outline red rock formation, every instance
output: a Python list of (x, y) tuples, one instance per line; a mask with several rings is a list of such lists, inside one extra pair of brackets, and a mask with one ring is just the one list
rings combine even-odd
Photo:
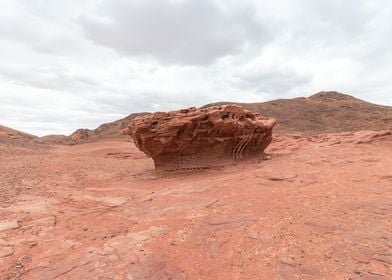
[(260, 156), (272, 140), (272, 129), (276, 123), (275, 119), (264, 117), (256, 113), (252, 113), (237, 105), (210, 107), (206, 109), (191, 108), (167, 113), (160, 112), (134, 118), (129, 128), (131, 135), (137, 147), (153, 159), (155, 164), (155, 168), (159, 170), (176, 170), (202, 168), (222, 165), (227, 161), (231, 162), (240, 159)]

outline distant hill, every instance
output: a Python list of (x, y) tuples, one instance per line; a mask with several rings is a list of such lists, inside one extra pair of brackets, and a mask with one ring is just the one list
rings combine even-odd
[(55, 144), (73, 144), (102, 139), (112, 137), (119, 137), (123, 135), (122, 131), (127, 128), (130, 122), (133, 118), (137, 116), (146, 113), (134, 113), (122, 119), (100, 125), (97, 129), (79, 129), (74, 132), (69, 136), (61, 135), (49, 135), (41, 137), (40, 140), (46, 143)]
[[(307, 98), (281, 99), (259, 103), (235, 103), (243, 106), (249, 110), (264, 115), (273, 117), (278, 120), (278, 124), (273, 130), (278, 133), (311, 134), (348, 131), (371, 130), (379, 130), (392, 129), (392, 107), (373, 104), (339, 92), (331, 91), (325, 91), (313, 95)], [(201, 108), (218, 105), (235, 104), (232, 102), (220, 102), (205, 105)]]
[(0, 125), (0, 143), (3, 143), (15, 140), (21, 140), (19, 141), (28, 140), (33, 140), (38, 139), (38, 137), (33, 135), (29, 134), (4, 126)]
[[(356, 98), (352, 96), (333, 91), (323, 91), (306, 98), (302, 97), (290, 99), (280, 99), (266, 102), (256, 103), (244, 103), (222, 102), (207, 104), (201, 108), (212, 106), (230, 104), (239, 104), (251, 111), (276, 118), (279, 124), (274, 128), (275, 132), (283, 134), (303, 134), (308, 135), (322, 133), (332, 133), (348, 131), (371, 130), (383, 130), (392, 129), (392, 107), (373, 104)], [(69, 136), (61, 135), (50, 135), (38, 138), (38, 137), (25, 133), (0, 125), (0, 143), (15, 140), (30, 140), (41, 143), (58, 144), (74, 144), (97, 140), (105, 138), (122, 136), (124, 129), (126, 129), (133, 118), (146, 113), (134, 113), (124, 118), (113, 122), (103, 124), (95, 129), (78, 129)]]

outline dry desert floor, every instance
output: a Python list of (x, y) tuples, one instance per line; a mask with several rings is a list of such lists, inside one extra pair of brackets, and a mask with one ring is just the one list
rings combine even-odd
[(137, 149), (128, 138), (111, 139), (71, 146), (49, 146), (41, 144), (21, 145), (0, 145), (0, 279), (256, 279), (392, 279), (392, 132), (365, 132), (322, 135), (312, 137), (276, 136), (264, 159), (222, 168), (193, 172), (156, 174), (153, 170), (153, 162)]

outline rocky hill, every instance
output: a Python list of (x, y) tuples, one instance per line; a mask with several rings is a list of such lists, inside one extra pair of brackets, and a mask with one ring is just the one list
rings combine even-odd
[(61, 135), (48, 135), (40, 138), (40, 140), (46, 143), (57, 144), (73, 144), (96, 140), (113, 137), (119, 137), (123, 135), (122, 131), (127, 128), (131, 120), (136, 116), (144, 114), (145, 113), (133, 113), (122, 119), (100, 125), (97, 129), (79, 129), (74, 132), (69, 136)]
[[(384, 130), (392, 128), (392, 107), (373, 104), (356, 98), (352, 96), (334, 91), (323, 91), (307, 97), (302, 97), (290, 99), (279, 99), (266, 102), (256, 103), (241, 103), (225, 102), (213, 103), (202, 106), (201, 108), (206, 108), (211, 106), (220, 105), (237, 104), (243, 106), (250, 111), (259, 113), (266, 116), (272, 117), (278, 120), (278, 124), (274, 129), (275, 132), (286, 134), (302, 134), (306, 135), (322, 133), (335, 133), (349, 131), (372, 130)], [(83, 129), (79, 129), (69, 136), (63, 139), (68, 143), (76, 143), (116, 136), (120, 136), (122, 130), (126, 129), (130, 122), (134, 117), (144, 113), (136, 113), (119, 120), (109, 123), (104, 124), (93, 130)]]
[(0, 125), (0, 136), (7, 137), (14, 139), (33, 139), (37, 138), (36, 136), (19, 131), (5, 126)]
[[(307, 98), (281, 99), (259, 103), (235, 103), (243, 106), (250, 111), (257, 112), (264, 115), (276, 118), (278, 123), (274, 130), (275, 132), (284, 133), (315, 134), (320, 133), (332, 133), (348, 131), (371, 130), (383, 130), (392, 128), (392, 107), (373, 104), (342, 93), (331, 91), (326, 92), (320, 92)], [(202, 108), (218, 105), (235, 104), (231, 102), (220, 102), (206, 105)]]
[(24, 142), (38, 139), (38, 137), (33, 135), (29, 134), (4, 126), (0, 125), (0, 143), (19, 142)]

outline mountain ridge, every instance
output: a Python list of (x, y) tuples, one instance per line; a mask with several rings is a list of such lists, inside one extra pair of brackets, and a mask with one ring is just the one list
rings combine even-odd
[[(228, 102), (224, 101), (206, 104), (200, 108), (230, 104), (238, 104), (250, 111), (274, 118), (278, 120), (278, 124), (273, 131), (279, 134), (294, 134), (309, 135), (323, 133), (335, 133), (348, 131), (371, 130), (383, 130), (392, 129), (392, 106), (374, 104), (357, 98), (353, 96), (334, 91), (322, 91), (306, 97), (298, 97), (290, 99), (278, 99), (264, 102), (252, 103)], [(48, 135), (39, 137), (15, 130), (4, 126), (0, 126), (0, 137), (26, 140), (52, 144), (67, 144), (69, 145), (113, 137), (121, 137), (131, 121), (134, 117), (147, 113), (132, 113), (124, 118), (103, 124), (94, 129), (78, 129), (68, 136), (62, 135)]]
[(213, 106), (231, 104), (238, 104), (253, 112), (257, 112), (264, 115), (276, 118), (278, 120), (278, 124), (273, 131), (280, 133), (308, 134), (327, 133), (334, 133), (348, 131), (371, 130), (383, 130), (392, 128), (392, 107), (383, 105), (374, 104), (349, 95), (334, 91), (322, 91), (307, 97), (299, 97), (291, 99), (280, 99), (257, 103), (218, 102), (204, 105), (202, 108)]

